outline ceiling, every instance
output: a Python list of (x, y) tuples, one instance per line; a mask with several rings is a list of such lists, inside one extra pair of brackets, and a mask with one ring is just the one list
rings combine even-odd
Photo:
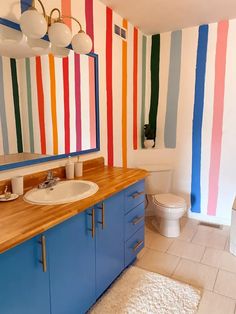
[(101, 1), (123, 17), (129, 20), (134, 25), (141, 29), (146, 34), (155, 34), (184, 28), (204, 24), (220, 21), (220, 20), (236, 18), (236, 0), (101, 0)]

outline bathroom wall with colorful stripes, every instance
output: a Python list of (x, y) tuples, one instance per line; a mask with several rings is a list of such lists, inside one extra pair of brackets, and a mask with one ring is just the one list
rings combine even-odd
[[(236, 191), (236, 148), (234, 144), (236, 136), (236, 127), (235, 123), (236, 111), (235, 99), (236, 93), (236, 20), (230, 20), (158, 35), (152, 36), (151, 63), (151, 70), (159, 79), (159, 84), (155, 78), (151, 83), (151, 100), (149, 110), (149, 121), (156, 129), (156, 147), (165, 152), (172, 150), (174, 174), (173, 189), (189, 199), (189, 204), (192, 216), (221, 223), (229, 223), (232, 206)], [(151, 101), (157, 98), (159, 93), (158, 101)]]

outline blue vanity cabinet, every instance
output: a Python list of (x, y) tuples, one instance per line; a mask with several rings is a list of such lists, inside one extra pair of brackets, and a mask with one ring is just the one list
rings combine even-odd
[(102, 203), (95, 206), (96, 212), (96, 297), (99, 297), (107, 288), (117, 276), (121, 273), (124, 268), (124, 191), (123, 191), (107, 199)]
[(0, 313), (3, 314), (50, 314), (50, 303), (49, 280), (49, 272), (44, 272), (40, 261), (42, 256), (42, 251), (41, 236), (38, 236), (21, 244), (0, 255)]
[(50, 286), (51, 298), (51, 314), (78, 314), (85, 313), (95, 300), (95, 238), (92, 238), (92, 209), (88, 209), (54, 228), (49, 230), (46, 234), (47, 238), (47, 247), (49, 259)]

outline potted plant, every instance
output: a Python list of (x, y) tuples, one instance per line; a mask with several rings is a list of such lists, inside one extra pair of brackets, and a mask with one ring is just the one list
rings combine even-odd
[(154, 129), (151, 128), (150, 124), (145, 124), (144, 127), (144, 134), (145, 138), (144, 143), (144, 147), (148, 149), (153, 148), (155, 143), (155, 133)]

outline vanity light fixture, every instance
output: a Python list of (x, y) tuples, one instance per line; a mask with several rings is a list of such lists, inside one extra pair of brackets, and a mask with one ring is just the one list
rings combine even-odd
[[(71, 43), (74, 51), (79, 54), (86, 54), (90, 52), (92, 48), (92, 41), (88, 34), (83, 31), (81, 23), (77, 19), (72, 16), (65, 16), (61, 15), (61, 11), (57, 8), (52, 9), (48, 17), (44, 6), (41, 0), (37, 0), (41, 6), (43, 14), (39, 13), (36, 7), (36, 1), (34, 0), (32, 2), (32, 6), (21, 15), (20, 20), (20, 25), (22, 32), (26, 35), (30, 42), (34, 41), (39, 40), (47, 34), (52, 45), (54, 47), (52, 52), (61, 50), (66, 54), (66, 47)], [(79, 26), (79, 32), (72, 37), (71, 29), (64, 23), (64, 19), (71, 19), (75, 21)], [(53, 16), (55, 12), (59, 15), (55, 18)]]

